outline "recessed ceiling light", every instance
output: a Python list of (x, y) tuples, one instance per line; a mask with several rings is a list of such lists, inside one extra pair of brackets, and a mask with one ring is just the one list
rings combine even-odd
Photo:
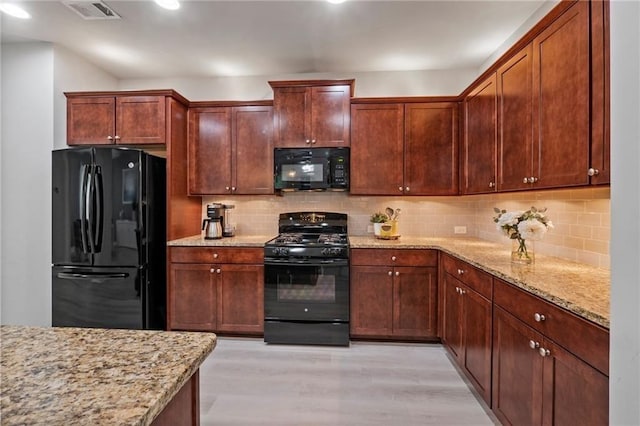
[(330, 3), (335, 4), (340, 4), (346, 1), (347, 0), (326, 0)]
[(177, 10), (180, 6), (180, 4), (178, 0), (155, 0), (156, 4), (157, 4), (162, 7), (169, 10)]
[(30, 19), (31, 15), (27, 11), (20, 7), (14, 4), (6, 3), (0, 3), (0, 11), (5, 13), (11, 16), (22, 19)]

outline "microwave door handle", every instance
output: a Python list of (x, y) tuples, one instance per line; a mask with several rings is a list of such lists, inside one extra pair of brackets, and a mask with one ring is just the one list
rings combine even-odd
[(88, 183), (89, 167), (87, 164), (83, 164), (81, 168), (80, 197), (79, 210), (81, 229), (81, 240), (83, 253), (87, 253), (89, 252), (87, 236), (88, 209), (89, 205), (88, 196)]

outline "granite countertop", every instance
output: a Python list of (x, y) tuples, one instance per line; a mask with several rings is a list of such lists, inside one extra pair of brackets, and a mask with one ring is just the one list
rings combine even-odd
[(428, 238), (402, 237), (397, 240), (385, 240), (377, 239), (372, 236), (350, 236), (350, 248), (428, 248), (440, 250), (469, 263), (491, 274), (604, 327), (609, 329), (610, 313), (610, 271), (558, 258), (536, 254), (535, 265), (521, 266), (513, 265), (510, 260), (510, 245), (470, 238)]
[(240, 235), (232, 237), (228, 237), (219, 239), (204, 239), (203, 235), (196, 235), (178, 239), (172, 240), (167, 243), (168, 246), (177, 246), (216, 247), (264, 247), (265, 243), (275, 237), (275, 235), (270, 236), (252, 235)]
[(1, 361), (0, 408), (2, 425), (33, 424), (67, 425), (78, 424), (105, 425), (149, 425), (199, 367), (216, 345), (216, 334), (177, 332), (76, 328), (0, 326)]

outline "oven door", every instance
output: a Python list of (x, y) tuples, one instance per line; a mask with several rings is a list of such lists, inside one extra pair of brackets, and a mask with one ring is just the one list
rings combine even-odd
[(265, 259), (265, 320), (332, 321), (349, 321), (349, 268), (347, 259), (297, 260)]

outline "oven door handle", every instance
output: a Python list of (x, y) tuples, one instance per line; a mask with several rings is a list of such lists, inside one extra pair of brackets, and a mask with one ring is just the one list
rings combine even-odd
[(310, 266), (327, 265), (344, 266), (348, 266), (349, 262), (348, 259), (302, 259), (298, 260), (294, 259), (287, 259), (265, 258), (264, 261), (264, 265), (291, 266)]

